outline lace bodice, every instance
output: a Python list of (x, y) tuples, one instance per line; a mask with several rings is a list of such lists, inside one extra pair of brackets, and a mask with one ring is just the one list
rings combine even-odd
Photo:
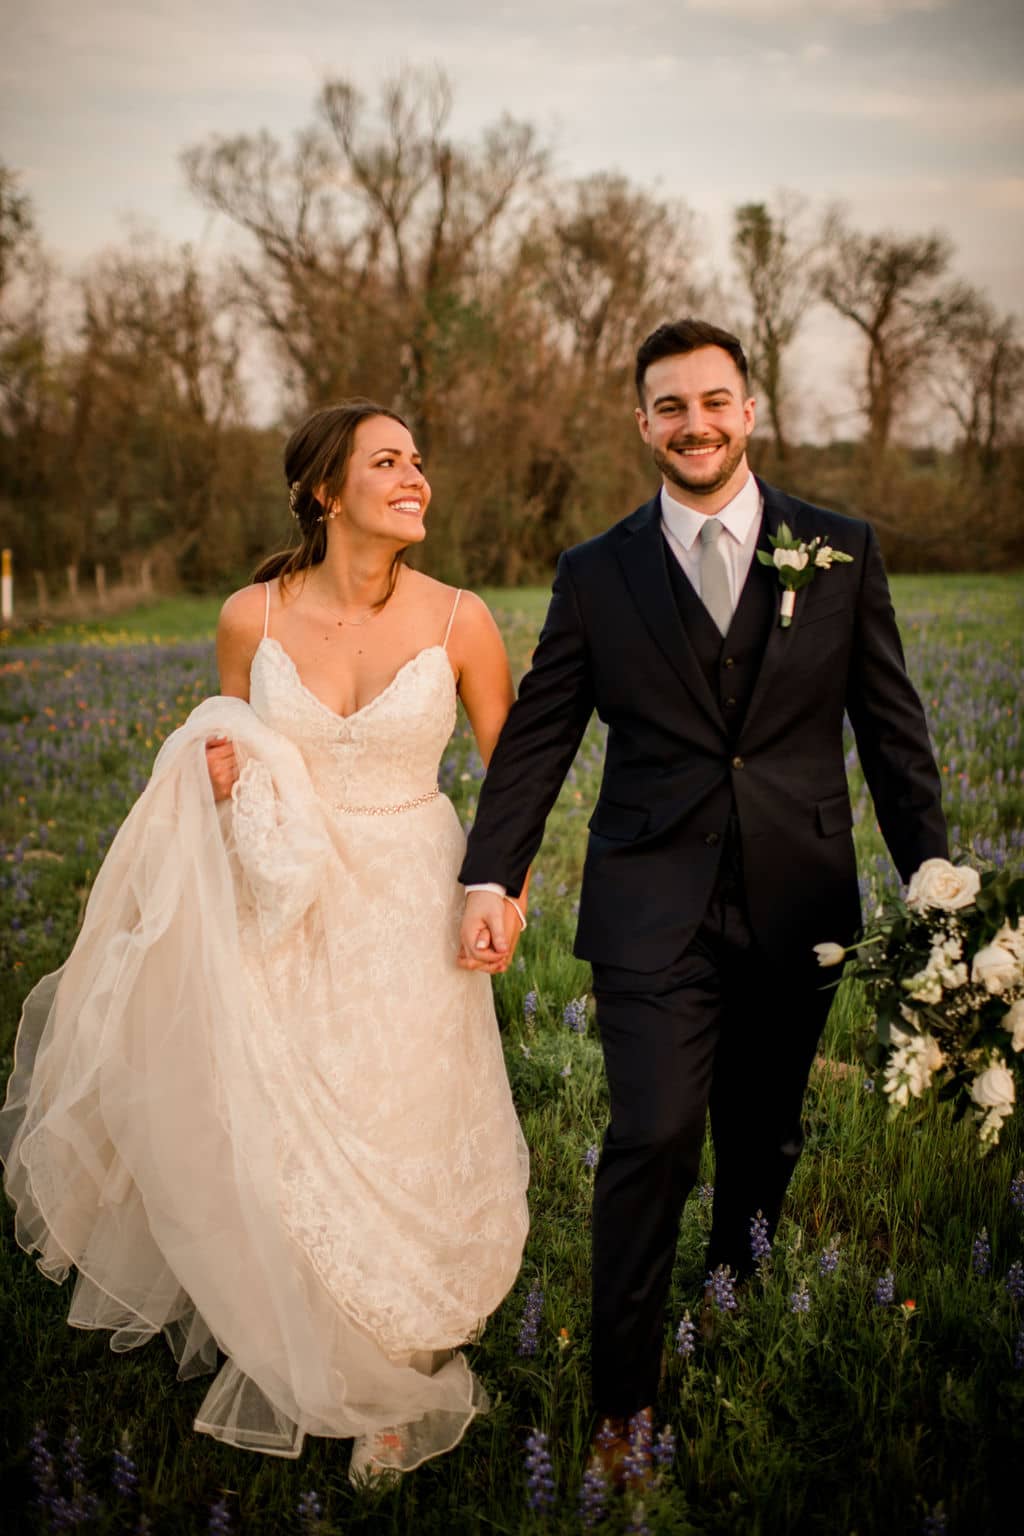
[(302, 682), (292, 659), (274, 637), (263, 637), (253, 658), (249, 702), (263, 721), (293, 741), (303, 753), (315, 787), (325, 806), (339, 809), (402, 806), (434, 791), (440, 759), (455, 726), (456, 693), (453, 671), (442, 643), (424, 648), (403, 665), (390, 682), (373, 700), (349, 716), (341, 716), (324, 704)]

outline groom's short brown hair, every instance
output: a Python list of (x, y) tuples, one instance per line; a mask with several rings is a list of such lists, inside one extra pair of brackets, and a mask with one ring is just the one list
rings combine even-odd
[(719, 347), (730, 355), (742, 377), (745, 390), (749, 393), (749, 371), (746, 357), (741, 343), (735, 335), (709, 322), (687, 317), (676, 321), (662, 324), (647, 336), (638, 348), (635, 377), (637, 392), (641, 406), (645, 404), (644, 379), (648, 366), (664, 357), (687, 353), (708, 346)]

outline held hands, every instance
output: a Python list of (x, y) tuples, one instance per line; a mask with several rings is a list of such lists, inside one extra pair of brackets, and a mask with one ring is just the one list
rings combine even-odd
[(216, 803), (230, 798), (232, 787), (240, 775), (232, 742), (223, 736), (218, 736), (206, 741), (206, 762)]
[(505, 972), (512, 958), (521, 932), (521, 926), (513, 906), (504, 898), (491, 892), (474, 891), (467, 894), (461, 930), (461, 945), (457, 963), (463, 968), (495, 974)]

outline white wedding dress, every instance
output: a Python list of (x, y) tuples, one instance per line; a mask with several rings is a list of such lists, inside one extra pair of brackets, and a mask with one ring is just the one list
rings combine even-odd
[[(0, 1140), (20, 1241), (55, 1280), (78, 1268), (70, 1322), (113, 1330), (114, 1349), (134, 1348), (163, 1329), (186, 1376), (222, 1365), (197, 1415), (196, 1426), (234, 1445), (295, 1457), (305, 1434), (368, 1437), (379, 1462), (405, 1470), (456, 1444), (487, 1400), (457, 1346), (472, 1338), (515, 1281), (527, 1230), (527, 1152), (512, 1105), (487, 977), (457, 968), (462, 830), (452, 804), (437, 790), (437, 768), (457, 715), (446, 637), (410, 659), (378, 697), (342, 718), (308, 691), (283, 647), (266, 631), (252, 663), (250, 701), (208, 699), (163, 747), (150, 784), (118, 835), (94, 886), (82, 932), (64, 969), (41, 982), (26, 1002)], [(203, 744), (215, 727), (231, 734), (243, 766), (231, 802), (213, 805)]]

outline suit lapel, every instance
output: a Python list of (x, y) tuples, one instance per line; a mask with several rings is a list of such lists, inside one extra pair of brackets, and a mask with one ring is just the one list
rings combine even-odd
[(622, 570), (640, 615), (655, 641), (685, 686), (719, 731), (725, 733), (725, 722), (686, 633), (669, 580), (662, 530), (660, 493), (622, 524), (624, 538), (619, 553)]
[[(749, 701), (740, 737), (747, 732), (756, 713), (774, 680), (781, 672), (792, 649), (802, 616), (807, 588), (798, 591), (792, 620), (789, 628), (783, 628), (779, 621), (779, 605), (781, 601), (782, 585), (775, 579), (776, 592), (773, 619), (758, 675)], [(794, 526), (792, 508), (787, 497), (772, 487), (759, 480), (763, 501), (762, 527), (757, 549), (772, 550), (767, 537), (776, 534), (781, 523), (788, 520), (792, 532), (805, 539), (813, 536), (808, 529)], [(747, 580), (753, 576), (753, 567)], [(758, 563), (755, 552), (754, 563)]]

